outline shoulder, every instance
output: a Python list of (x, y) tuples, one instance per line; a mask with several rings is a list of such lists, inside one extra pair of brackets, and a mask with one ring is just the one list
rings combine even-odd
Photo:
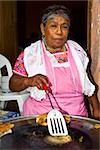
[(74, 49), (75, 51), (76, 49), (76, 52), (81, 54), (87, 56), (87, 54), (85, 50), (76, 42), (72, 40), (68, 40), (67, 42), (70, 47), (72, 46)]
[(89, 59), (86, 52), (79, 44), (74, 41), (70, 40), (68, 40), (67, 43), (69, 46), (71, 50), (71, 51), (75, 51), (79, 57), (82, 63), (85, 67), (86, 69), (87, 67), (87, 65), (89, 61)]
[(32, 50), (39, 45), (40, 45), (41, 41), (42, 40), (39, 40), (35, 42), (30, 44), (29, 46), (24, 49), (24, 51)]

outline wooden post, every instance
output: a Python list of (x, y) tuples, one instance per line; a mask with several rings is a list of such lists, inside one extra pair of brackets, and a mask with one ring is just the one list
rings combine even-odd
[(17, 55), (17, 8), (16, 8), (17, 6), (16, 1), (0, 1), (0, 53), (5, 55), (11, 62), (14, 62)]
[(93, 76), (95, 81), (99, 87), (98, 96), (100, 102), (100, 0), (92, 0), (91, 3), (92, 4), (91, 7), (91, 30), (90, 45), (90, 50), (92, 62), (91, 69)]

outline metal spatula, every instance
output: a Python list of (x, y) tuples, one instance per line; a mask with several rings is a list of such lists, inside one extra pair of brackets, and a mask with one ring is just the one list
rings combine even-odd
[(49, 91), (51, 90), (47, 90), (45, 89), (47, 95), (51, 105), (52, 109), (48, 114), (47, 119), (49, 133), (53, 136), (63, 136), (68, 135), (68, 131), (67, 128), (66, 123), (63, 116), (61, 112), (55, 109), (50, 98), (49, 94), (50, 94), (53, 96), (54, 100), (55, 98), (52, 94), (53, 93)]
[(60, 111), (59, 111), (55, 109), (52, 110), (48, 113), (47, 120), (49, 133), (53, 136), (63, 136), (68, 135), (68, 132), (65, 120), (64, 120), (63, 116)]

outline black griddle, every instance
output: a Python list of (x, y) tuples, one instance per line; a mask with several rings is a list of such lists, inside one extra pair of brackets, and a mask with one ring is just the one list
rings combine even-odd
[[(13, 129), (13, 133), (11, 134), (6, 135), (0, 139), (0, 149), (3, 150), (43, 150), (41, 149), (46, 150), (99, 150), (99, 133), (94, 130), (94, 129), (90, 131), (89, 129), (85, 129), (85, 128), (82, 129), (75, 126), (73, 126), (74, 123), (76, 123), (75, 121), (73, 122), (72, 123), (72, 127), (70, 123), (68, 126), (69, 135), (73, 138), (72, 142), (64, 144), (53, 144), (49, 142), (46, 142), (46, 136), (48, 136), (49, 135), (48, 128), (43, 126), (37, 125), (34, 118), (33, 120), (32, 120), (22, 121), (15, 123), (15, 127)], [(82, 136), (83, 138), (82, 142), (79, 140)]]

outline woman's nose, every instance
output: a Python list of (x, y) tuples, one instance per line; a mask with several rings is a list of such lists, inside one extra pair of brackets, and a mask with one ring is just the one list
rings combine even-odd
[(58, 27), (57, 28), (57, 34), (62, 34), (62, 30), (60, 26)]

